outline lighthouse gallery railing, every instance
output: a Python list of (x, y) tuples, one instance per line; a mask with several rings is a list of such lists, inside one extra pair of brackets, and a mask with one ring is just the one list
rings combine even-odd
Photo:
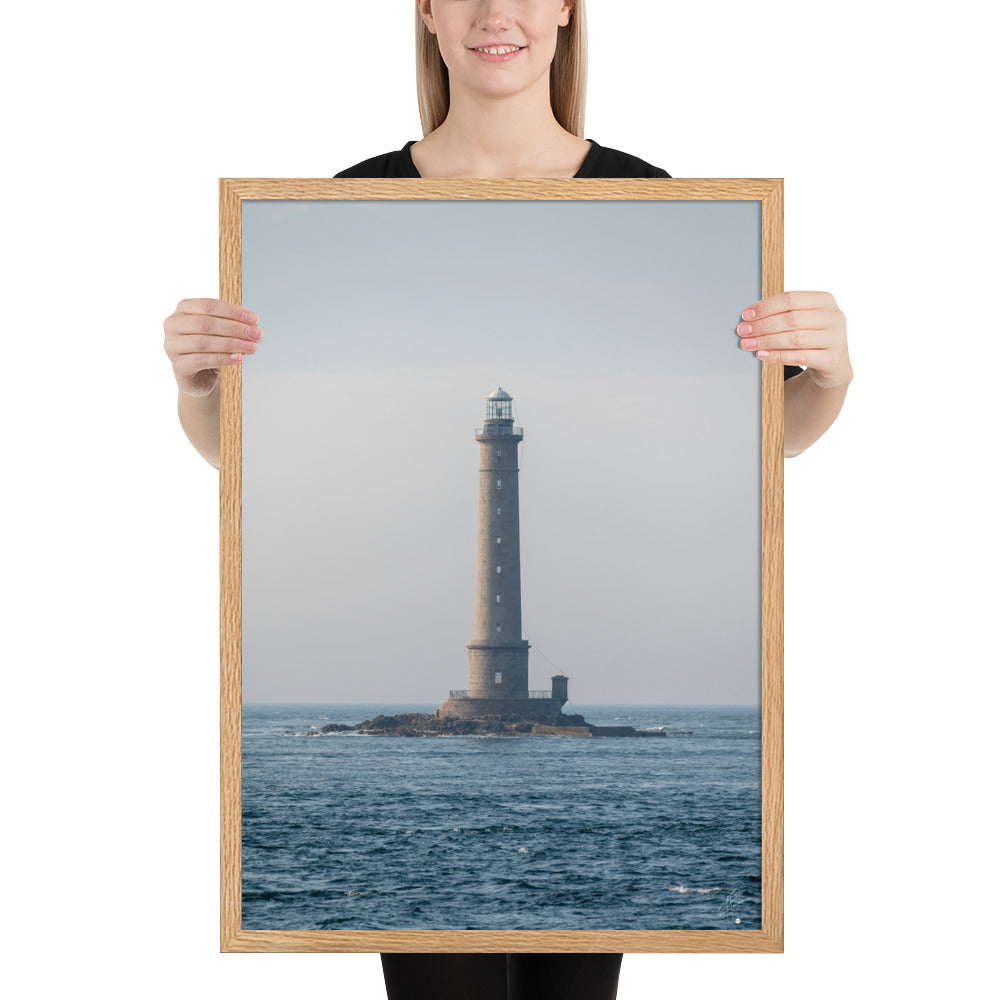
[(475, 432), (477, 436), (507, 436), (518, 435), (523, 437), (523, 428), (516, 426), (512, 426), (488, 424), (483, 427), (477, 427)]

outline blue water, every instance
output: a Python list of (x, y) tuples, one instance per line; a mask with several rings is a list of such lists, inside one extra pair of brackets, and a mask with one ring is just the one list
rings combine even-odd
[(760, 716), (757, 708), (567, 705), (594, 724), (693, 731), (660, 739), (454, 736), (407, 738), (346, 734), (307, 736), (308, 729), (332, 722), (352, 724), (381, 714), (433, 710), (436, 705), (245, 705), (243, 720), (243, 927), (249, 929), (752, 929), (760, 928)]

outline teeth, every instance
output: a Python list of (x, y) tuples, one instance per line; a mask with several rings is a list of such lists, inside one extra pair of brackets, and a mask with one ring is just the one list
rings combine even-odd
[(480, 48), (477, 50), (492, 54), (505, 54), (512, 51), (516, 51), (521, 47), (515, 46), (505, 46), (501, 47)]

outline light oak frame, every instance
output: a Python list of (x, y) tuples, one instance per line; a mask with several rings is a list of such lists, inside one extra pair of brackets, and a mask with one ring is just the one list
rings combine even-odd
[[(241, 926), (241, 598), (242, 578), (241, 535), (242, 407), (240, 367), (222, 369), (220, 512), (221, 662), (221, 952), (782, 952), (783, 944), (783, 383), (780, 365), (761, 365), (761, 673), (762, 753), (762, 928), (758, 930), (287, 930), (243, 930)], [(766, 297), (783, 291), (783, 182), (779, 179), (532, 179), (528, 180), (224, 179), (220, 181), (220, 297), (227, 302), (242, 302), (242, 203), (246, 200), (614, 200), (759, 201), (761, 206), (761, 296)]]

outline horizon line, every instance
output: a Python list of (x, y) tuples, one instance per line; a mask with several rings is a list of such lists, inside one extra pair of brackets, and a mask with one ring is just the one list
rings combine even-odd
[[(581, 702), (577, 703), (567, 702), (567, 705), (606, 707), (634, 707), (638, 706), (655, 707), (721, 707), (760, 708), (760, 702), (747, 703), (741, 702)], [(376, 700), (336, 702), (326, 701), (241, 701), (243, 707), (262, 706), (305, 706), (328, 705), (348, 706), (357, 705), (383, 705), (387, 707), (414, 705), (432, 705), (439, 706), (438, 702), (405, 701), (395, 702)]]

